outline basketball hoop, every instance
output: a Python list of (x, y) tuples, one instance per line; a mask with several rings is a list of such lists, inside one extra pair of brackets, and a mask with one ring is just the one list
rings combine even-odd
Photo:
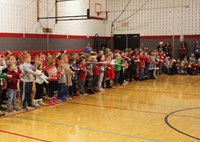
[(96, 12), (98, 17), (99, 16), (101, 15), (101, 12)]
[(108, 3), (107, 1), (109, 0), (89, 0), (89, 8), (87, 14), (88, 14), (88, 18), (91, 19), (106, 20), (107, 18), (107, 10), (108, 12), (107, 7), (107, 3)]

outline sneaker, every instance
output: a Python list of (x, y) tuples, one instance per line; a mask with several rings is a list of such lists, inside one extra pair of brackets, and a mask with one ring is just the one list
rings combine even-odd
[(54, 96), (53, 101), (56, 105), (57, 103), (57, 101), (55, 97)]
[(63, 102), (67, 101), (67, 99), (68, 98), (64, 97), (61, 99)]
[(12, 113), (11, 110), (6, 110), (8, 111), (5, 113), (10, 114)]
[(24, 106), (21, 108), (26, 111), (28, 111), (28, 108)]
[(19, 112), (21, 110), (17, 108), (13, 110), (17, 111), (15, 112)]
[(57, 102), (60, 103), (64, 101), (62, 99), (58, 99)]
[(72, 97), (68, 97), (67, 100), (72, 100)]
[(5, 111), (6, 111), (6, 108), (5, 108), (1, 106), (0, 109), (0, 110)]
[(2, 113), (1, 112), (0, 117), (5, 116), (5, 113)]
[(44, 106), (48, 104), (44, 103), (42, 99), (39, 99), (38, 102), (39, 105)]
[(54, 102), (52, 97), (49, 101), (50, 106), (51, 105), (55, 105), (55, 102)]
[(38, 107), (34, 105), (30, 105), (30, 106), (27, 107), (29, 108), (33, 108), (34, 109)]
[(100, 93), (101, 92), (106, 90), (102, 88), (99, 88)]

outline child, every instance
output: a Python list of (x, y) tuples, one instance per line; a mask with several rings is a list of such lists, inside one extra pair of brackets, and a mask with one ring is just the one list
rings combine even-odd
[(179, 66), (178, 73), (181, 75), (186, 75), (187, 74), (186, 67), (184, 61), (181, 61), (180, 65)]
[(103, 86), (102, 88), (102, 83), (104, 78), (105, 66), (104, 61), (105, 63), (105, 56), (103, 55), (99, 56), (98, 55), (97, 59), (99, 63), (99, 70), (98, 85), (98, 90), (100, 91), (104, 91)]
[(156, 77), (154, 75), (154, 71), (156, 68), (156, 60), (155, 51), (152, 50), (149, 57), (151, 62), (150, 61), (149, 67), (150, 79), (156, 79)]
[(197, 61), (194, 53), (191, 53), (191, 56), (189, 57), (189, 61), (193, 64), (197, 63), (195, 62)]
[(122, 66), (123, 62), (122, 62), (120, 54), (116, 54), (115, 57), (115, 62), (114, 60), (115, 64), (114, 66), (115, 74), (115, 82), (114, 80), (115, 84), (115, 85), (119, 84), (120, 72), (122, 70)]
[(68, 95), (69, 99), (72, 99), (73, 98), (73, 94), (72, 89), (73, 91), (72, 86), (72, 75), (75, 73), (70, 69), (69, 62), (68, 58), (66, 54), (63, 54), (63, 57), (65, 65), (64, 67), (66, 72), (66, 81), (65, 86), (67, 87), (68, 91)]
[(60, 76), (58, 80), (58, 101), (61, 102), (66, 101), (66, 96), (67, 90), (65, 85), (66, 81), (66, 71), (64, 67), (64, 60), (60, 60), (59, 62), (58, 71), (60, 72)]
[(114, 78), (114, 69), (112, 64), (111, 63), (112, 60), (111, 55), (107, 54), (109, 55), (106, 55), (106, 61), (108, 64), (106, 66), (105, 81), (106, 79), (106, 88), (112, 88), (111, 84), (111, 80), (115, 79)]
[(145, 63), (144, 74), (144, 78), (147, 79), (148, 79), (148, 71), (150, 62), (151, 62), (149, 57), (148, 52), (146, 52), (144, 53)]
[(140, 75), (139, 80), (142, 81), (144, 80), (144, 73), (145, 63), (145, 59), (143, 51), (140, 51), (139, 54), (140, 55), (139, 58), (140, 61), (139, 68)]
[(34, 102), (35, 106), (45, 105), (47, 104), (43, 103), (42, 97), (43, 95), (43, 87), (44, 81), (46, 84), (50, 83), (46, 80), (49, 78), (45, 75), (44, 74), (42, 70), (42, 64), (38, 64), (37, 68), (36, 73), (41, 74), (41, 76), (36, 76), (35, 84), (36, 86), (36, 93)]
[(23, 54), (24, 63), (22, 64), (23, 76), (22, 75), (23, 84), (22, 101), (22, 109), (27, 110), (28, 110), (26, 104), (27, 103), (29, 108), (30, 107), (35, 108), (34, 104), (33, 106), (32, 103), (32, 98), (31, 96), (32, 92), (32, 88), (34, 79), (34, 75), (39, 76), (41, 76), (41, 74), (34, 71), (33, 70), (34, 67), (33, 66), (30, 62), (31, 62), (31, 58), (30, 54), (26, 53)]
[(48, 65), (48, 69), (47, 69), (49, 84), (49, 93), (48, 91), (49, 95), (48, 93), (49, 97), (49, 104), (53, 105), (57, 103), (55, 98), (54, 95), (54, 91), (56, 90), (57, 82), (59, 75), (58, 71), (55, 65), (55, 59), (53, 56), (50, 60), (49, 58)]
[(79, 79), (80, 93), (81, 95), (85, 95), (85, 90), (84, 90), (86, 78), (87, 72), (86, 66), (86, 62), (85, 58), (82, 57), (80, 60), (80, 67), (79, 78), (77, 79)]
[(12, 103), (13, 106), (13, 108), (15, 111), (19, 111), (19, 109), (17, 107), (16, 103), (17, 87), (18, 80), (20, 79), (20, 74), (15, 71), (16, 69), (17, 68), (15, 63), (10, 62), (8, 65), (8, 68), (7, 75), (11, 75), (13, 77), (11, 78), (6, 79), (8, 80), (7, 88), (8, 90), (8, 94), (7, 109), (7, 113), (11, 113), (10, 107)]
[(193, 62), (191, 61), (189, 61), (187, 68), (187, 73), (190, 75), (195, 75), (195, 69), (193, 65)]
[(130, 58), (129, 65), (129, 74), (130, 80), (128, 81), (132, 82), (134, 78), (134, 81), (138, 80), (137, 79), (136, 75), (137, 71), (137, 62), (139, 62), (139, 60), (137, 57), (136, 59), (133, 52), (130, 56), (131, 60)]
[(93, 67), (93, 87), (95, 92), (98, 92), (99, 91), (98, 86), (98, 82), (99, 72), (99, 68), (96, 57), (95, 55), (93, 58), (92, 56), (92, 62), (95, 63)]
[(87, 84), (86, 82), (87, 86), (86, 84), (87, 88), (87, 93), (90, 94), (94, 94), (93, 83), (93, 71), (94, 63), (91, 62), (92, 58), (91, 55), (87, 55), (86, 60), (87, 70), (88, 72), (87, 73), (86, 80)]
[[(6, 81), (5, 78), (0, 78), (0, 83), (1, 81), (0, 88), (0, 93), (1, 91), (0, 98), (0, 110), (5, 110), (7, 109), (1, 106), (3, 101), (3, 99), (6, 95), (6, 93), (3, 93), (4, 85)], [(7, 67), (6, 63), (2, 56), (0, 56), (0, 73), (1, 75), (2, 71), (6, 69)]]
[(80, 95), (78, 91), (77, 81), (77, 77), (80, 70), (80, 69), (76, 64), (76, 58), (74, 57), (70, 57), (69, 60), (70, 64), (70, 68), (74, 73), (72, 76), (72, 88), (73, 96), (79, 96)]

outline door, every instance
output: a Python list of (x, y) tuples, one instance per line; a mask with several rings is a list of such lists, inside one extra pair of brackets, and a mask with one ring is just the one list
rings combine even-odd
[(129, 49), (133, 49), (133, 50), (140, 47), (140, 35), (138, 34), (129, 34), (128, 36), (127, 34), (128, 40), (128, 47)]
[(114, 51), (115, 49), (122, 50), (126, 49), (127, 44), (126, 43), (126, 39), (127, 41), (126, 35), (114, 35)]

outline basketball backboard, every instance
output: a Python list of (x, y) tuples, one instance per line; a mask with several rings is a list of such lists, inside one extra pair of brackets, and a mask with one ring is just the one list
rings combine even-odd
[(87, 12), (88, 18), (91, 19), (106, 20), (107, 18), (107, 12), (108, 14), (107, 7), (107, 0), (89, 0), (89, 8)]

